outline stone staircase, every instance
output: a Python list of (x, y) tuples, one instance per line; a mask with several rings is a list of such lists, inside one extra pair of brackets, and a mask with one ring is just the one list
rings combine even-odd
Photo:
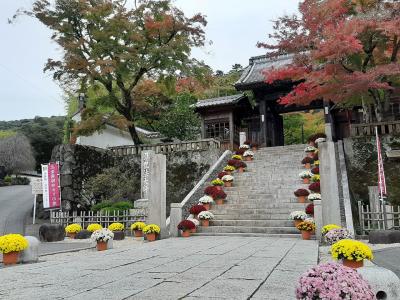
[(210, 227), (199, 227), (197, 235), (232, 235), (255, 236), (261, 235), (295, 237), (300, 236), (299, 231), (293, 226), (293, 222), (287, 218), (293, 210), (304, 210), (306, 204), (299, 204), (293, 193), (296, 189), (307, 186), (302, 184), (298, 175), (303, 169), (300, 162), (304, 156), (305, 145), (292, 145), (280, 147), (262, 148), (255, 152), (254, 160), (247, 163), (248, 167), (246, 173), (234, 173), (235, 180), (233, 187), (224, 189), (228, 196), (226, 204), (219, 206), (213, 204), (211, 212), (215, 215), (215, 219), (210, 223)]

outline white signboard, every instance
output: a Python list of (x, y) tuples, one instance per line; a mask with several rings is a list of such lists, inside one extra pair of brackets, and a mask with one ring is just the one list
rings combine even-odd
[(50, 206), (49, 197), (49, 193), (48, 174), (48, 165), (42, 165), (42, 184), (43, 202), (43, 207), (45, 208), (49, 208)]
[(33, 178), (32, 177), (30, 185), (31, 183), (32, 194), (36, 195), (43, 194), (42, 178)]

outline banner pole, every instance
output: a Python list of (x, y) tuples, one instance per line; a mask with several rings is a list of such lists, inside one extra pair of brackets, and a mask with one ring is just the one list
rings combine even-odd
[(35, 224), (36, 214), (37, 199), (37, 195), (35, 192), (34, 196), (34, 200), (33, 211), (33, 224), (32, 222), (33, 226)]

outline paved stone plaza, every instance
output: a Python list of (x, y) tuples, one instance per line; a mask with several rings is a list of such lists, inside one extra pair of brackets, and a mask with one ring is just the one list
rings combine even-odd
[(305, 241), (298, 239), (259, 237), (226, 237), (199, 236), (188, 238), (173, 238), (146, 244), (139, 241), (124, 241), (124, 246), (103, 252), (91, 250), (46, 256), (42, 257), (40, 263), (0, 269), (0, 299), (146, 299), (294, 299), (294, 289), (300, 274), (310, 267), (317, 264), (318, 250), (316, 241)]

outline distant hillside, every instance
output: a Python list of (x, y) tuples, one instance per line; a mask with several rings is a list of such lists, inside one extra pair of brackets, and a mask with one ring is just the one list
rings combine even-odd
[(36, 117), (33, 119), (26, 119), (10, 121), (0, 121), (0, 131), (6, 132), (11, 131), (23, 134), (28, 137), (33, 148), (38, 172), (42, 163), (47, 163), (50, 159), (52, 150), (55, 145), (63, 143), (63, 132), (65, 117), (63, 116), (54, 116), (52, 117)]

